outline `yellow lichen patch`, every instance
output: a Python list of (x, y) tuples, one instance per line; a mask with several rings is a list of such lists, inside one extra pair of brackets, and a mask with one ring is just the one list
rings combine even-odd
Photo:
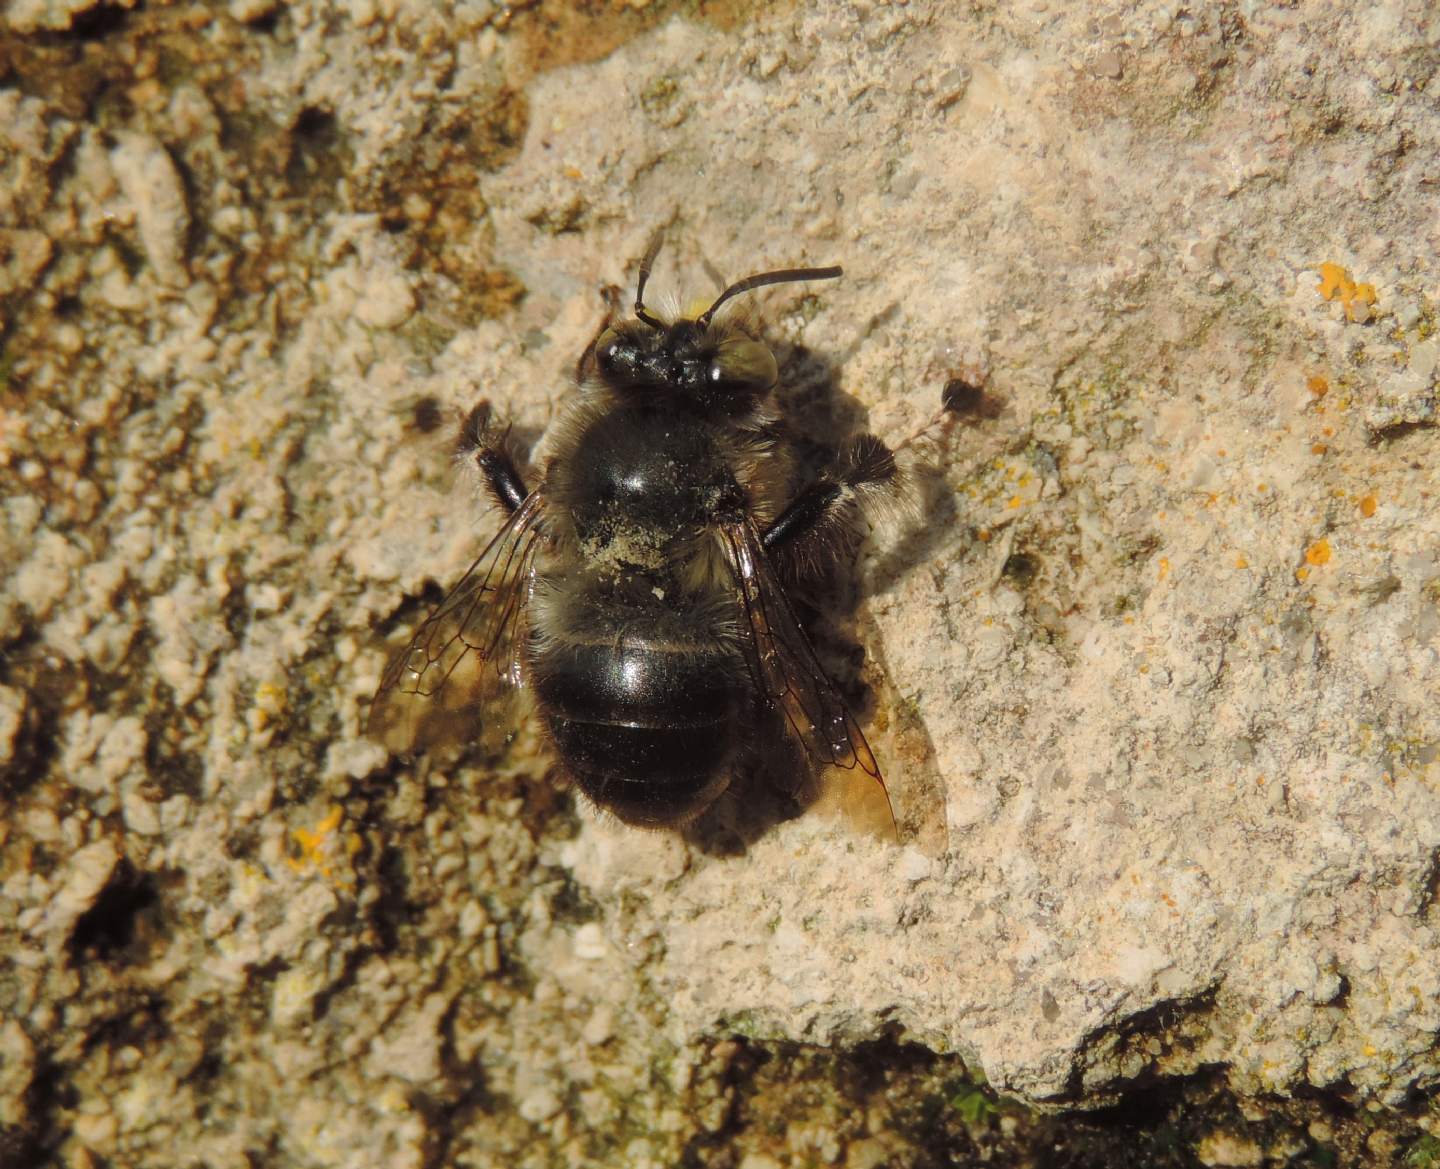
[(1322, 442), (1317, 442), (1311, 445), (1311, 453), (1315, 455), (1324, 455), (1328, 450), (1328, 445)]
[(263, 682), (256, 687), (254, 704), (249, 713), (249, 721), (252, 731), (256, 733), (263, 731), (285, 711), (287, 704), (287, 695), (284, 687), (275, 683)]
[(1359, 501), (1358, 505), (1361, 515), (1366, 518), (1372, 517), (1375, 513), (1378, 503), (1378, 498), (1375, 492), (1371, 492), (1362, 497)]
[[(291, 868), (298, 872), (311, 868), (317, 869), (322, 875), (329, 876), (331, 871), (329, 862), (333, 847), (329, 842), (335, 830), (340, 824), (343, 813), (339, 805), (332, 805), (325, 817), (312, 829), (298, 828), (291, 831), (299, 850), (299, 856), (287, 858)], [(358, 845), (358, 840), (352, 836), (346, 840), (346, 851), (352, 855)]]
[(1163, 581), (1167, 578), (1170, 572), (1171, 566), (1169, 559), (1165, 557), (1160, 557), (1158, 563), (1158, 580)]
[(1318, 375), (1314, 375), (1307, 379), (1306, 386), (1311, 395), (1318, 399), (1322, 397), (1328, 392), (1329, 386), (1328, 380), (1324, 376)]
[(1238, 570), (1248, 569), (1249, 565), (1248, 559), (1242, 554), (1236, 556), (1234, 567)]
[(1313, 543), (1306, 549), (1305, 556), (1306, 563), (1312, 566), (1321, 566), (1329, 563), (1332, 558), (1333, 553), (1329, 540), (1323, 537)]
[(1369, 308), (1377, 302), (1376, 290), (1372, 284), (1354, 282), (1348, 270), (1339, 265), (1326, 262), (1319, 265), (1320, 281), (1316, 288), (1327, 302), (1338, 298), (1344, 307), (1347, 319), (1362, 322), (1370, 318)]

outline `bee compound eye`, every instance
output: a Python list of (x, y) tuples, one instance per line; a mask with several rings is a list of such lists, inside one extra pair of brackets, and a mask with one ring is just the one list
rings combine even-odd
[(596, 341), (595, 350), (596, 358), (602, 369), (608, 370), (615, 367), (623, 344), (619, 335), (614, 329), (606, 328)]
[(762, 343), (748, 339), (731, 339), (720, 345), (708, 368), (708, 379), (712, 386), (732, 386), (738, 389), (763, 392), (773, 387), (778, 379), (778, 367), (772, 352)]

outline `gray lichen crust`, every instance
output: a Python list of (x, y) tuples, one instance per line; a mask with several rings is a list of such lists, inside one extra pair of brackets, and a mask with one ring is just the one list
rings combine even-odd
[[(899, 4), (533, 6), (372, 2), (142, 6), (25, 2), (0, 22), (0, 523), (0, 1163), (170, 1165), (181, 1146), (199, 1163), (315, 1166), (677, 1164), (733, 1121), (731, 1039), (847, 1047), (888, 1036), (956, 1055), (1001, 1093), (1034, 1105), (1096, 1107), (1138, 1082), (1218, 1068), (1239, 1094), (1335, 1093), (1387, 1108), (1433, 1091), (1440, 1079), (1440, 511), (1437, 21), (1433, 5), (1094, 6)], [(366, 703), (394, 641), (467, 566), (496, 522), (452, 480), (449, 421), (483, 396), (527, 443), (552, 419), (604, 311), (597, 287), (625, 283), (656, 224), (670, 225), (655, 294), (713, 295), (708, 275), (843, 262), (845, 280), (757, 297), (803, 406), (829, 381), (834, 415), (897, 439), (924, 425), (948, 380), (983, 375), (991, 410), (958, 427), (920, 525), (876, 534), (861, 563), (870, 727), (899, 805), (940, 828), (941, 852), (850, 837), (817, 815), (782, 822), (730, 855), (574, 814), (528, 724), (513, 743), (393, 762), (361, 733)], [(882, 1130), (794, 1131), (765, 1157), (903, 1163)]]

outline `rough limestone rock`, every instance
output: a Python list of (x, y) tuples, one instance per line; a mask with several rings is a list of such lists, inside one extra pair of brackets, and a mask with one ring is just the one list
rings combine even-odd
[[(0, 108), (0, 1125), (0, 1157), (170, 1166), (176, 1147), (211, 1165), (674, 1164), (695, 1135), (724, 1125), (724, 1070), (706, 1046), (728, 1037), (848, 1046), (888, 1035), (961, 1056), (1001, 1093), (1032, 1104), (1098, 1107), (1139, 1081), (1219, 1067), (1240, 1094), (1336, 1089), (1386, 1107), (1435, 1089), (1440, 1065), (1440, 439), (1436, 411), (1440, 261), (1436, 16), (1432, 5), (894, 5), (505, 7), (359, 1), (139, 9), (57, 36), (86, 5), (17, 5)], [(856, 568), (865, 599), (821, 649), (838, 665), (847, 635), (868, 652), (848, 678), (912, 838), (895, 847), (811, 814), (777, 821), (727, 849), (712, 834), (643, 834), (573, 811), (527, 724), (505, 753), (449, 748), (398, 761), (363, 736), (364, 713), (388, 653), (462, 572), (496, 525), (449, 462), (454, 419), (483, 396), (531, 443), (564, 405), (577, 359), (658, 224), (668, 229), (653, 288), (681, 303), (758, 269), (842, 262), (845, 279), (752, 298), (785, 363), (788, 403), (819, 442), (864, 427), (896, 441), (926, 425), (947, 382), (983, 383), (983, 404), (951, 429), (910, 521), (880, 528)]]

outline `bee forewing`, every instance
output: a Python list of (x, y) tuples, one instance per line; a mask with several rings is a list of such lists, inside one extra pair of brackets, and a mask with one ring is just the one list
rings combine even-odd
[(901, 838), (885, 787), (868, 774), (858, 769), (824, 767), (817, 773), (813, 786), (813, 800), (808, 805), (808, 809), (841, 821), (851, 832), (896, 844)]
[(881, 771), (861, 729), (840, 694), (822, 668), (767, 557), (752, 521), (728, 530), (726, 542), (740, 596), (747, 647), (757, 686), (807, 755), (814, 779), (801, 787), (801, 797), (807, 804), (836, 810), (857, 829), (893, 841), (897, 840), (896, 824)]
[(534, 524), (542, 511), (539, 495), (532, 495), (511, 517), (443, 602), (423, 621), (407, 645), (392, 658), (370, 707), (366, 732), (393, 753), (403, 753), (449, 741), (469, 742), (480, 738), (489, 724), (504, 721), (498, 705), (522, 680), (519, 659), (523, 641), (524, 615), (532, 585), (533, 559), (540, 535)]

